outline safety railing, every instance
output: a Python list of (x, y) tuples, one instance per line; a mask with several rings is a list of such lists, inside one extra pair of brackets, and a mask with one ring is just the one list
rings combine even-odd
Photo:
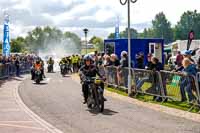
[(132, 69), (134, 72), (135, 77), (136, 91), (137, 93), (141, 93), (155, 96), (155, 98), (158, 97), (158, 98), (160, 97), (164, 97), (165, 95), (162, 84), (160, 82), (160, 77), (159, 72), (153, 71), (142, 69)]
[(166, 97), (176, 101), (182, 101), (193, 103), (198, 103), (199, 99), (199, 89), (197, 79), (195, 76), (187, 75), (183, 73), (172, 72), (166, 71), (161, 71), (160, 73), (162, 78), (163, 84), (163, 88), (165, 88), (166, 92)]
[[(0, 79), (4, 79), (9, 77), (12, 76), (16, 75), (16, 66), (14, 62), (11, 63), (1, 64), (0, 65)], [(19, 70), (21, 74), (30, 72), (31, 64), (30, 62), (21, 62), (20, 65)]]
[[(122, 68), (113, 66), (110, 66), (106, 67), (99, 67), (100, 71), (100, 72), (103, 76), (104, 74), (106, 78), (107, 79), (106, 84), (112, 86), (116, 87), (117, 88), (122, 89), (127, 92), (128, 90), (128, 75), (129, 69), (127, 68)], [(133, 92), (135, 89), (135, 80), (133, 74), (134, 74), (131, 70), (131, 87)]]
[[(180, 102), (188, 102), (188, 104), (193, 105), (199, 105), (200, 107), (200, 89), (199, 91), (200, 83), (200, 73), (198, 73), (196, 77), (194, 76), (187, 75), (183, 73), (172, 72), (168, 71), (155, 71), (140, 69), (132, 69), (131, 74), (132, 93), (139, 93), (146, 94), (154, 96), (154, 100), (164, 101), (166, 100), (170, 100)], [(124, 88), (126, 91), (128, 88), (128, 68), (122, 68), (111, 66), (105, 68), (101, 68), (105, 74), (107, 79), (107, 84), (110, 85), (114, 86), (118, 88)]]

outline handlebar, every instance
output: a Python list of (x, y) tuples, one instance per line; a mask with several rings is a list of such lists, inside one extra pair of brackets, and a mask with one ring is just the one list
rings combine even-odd
[(101, 82), (105, 80), (104, 78), (90, 77), (84, 77), (86, 78), (82, 81), (90, 83), (95, 83), (96, 81), (100, 81)]

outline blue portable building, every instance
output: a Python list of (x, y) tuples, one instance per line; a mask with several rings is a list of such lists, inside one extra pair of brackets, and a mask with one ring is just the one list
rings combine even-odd
[[(144, 65), (146, 65), (148, 61), (147, 62), (147, 57), (150, 52), (153, 56), (158, 58), (160, 62), (164, 64), (164, 39), (131, 39), (131, 61), (132, 61), (134, 65), (136, 61), (136, 54), (141, 53), (143, 53), (145, 58), (144, 59)], [(109, 40), (104, 40), (104, 47), (105, 53), (110, 54), (115, 53), (119, 58), (122, 51), (127, 51), (128, 53), (128, 39), (107, 39)]]

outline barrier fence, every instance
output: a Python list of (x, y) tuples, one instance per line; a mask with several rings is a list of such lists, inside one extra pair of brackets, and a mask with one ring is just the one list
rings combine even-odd
[[(188, 104), (196, 105), (200, 105), (200, 94), (199, 90), (200, 82), (200, 73), (197, 73), (197, 76), (190, 76), (183, 73), (172, 72), (168, 71), (159, 71), (161, 72), (142, 69), (132, 69), (132, 74), (131, 72), (132, 79), (132, 93), (136, 93), (137, 94), (139, 93), (146, 94), (154, 96), (153, 99), (156, 100), (162, 101), (169, 100), (180, 102), (188, 102)], [(120, 68), (122, 69), (112, 66), (111, 66), (104, 68), (102, 66), (101, 70), (106, 76), (108, 85), (113, 85), (113, 86), (118, 88), (122, 88), (126, 90), (128, 89), (128, 68)]]
[[(0, 79), (4, 79), (9, 77), (12, 76), (16, 75), (16, 69), (17, 71), (15, 63), (7, 63), (5, 64), (0, 64)], [(21, 74), (30, 72), (32, 64), (29, 62), (21, 62), (19, 67), (19, 71)]]

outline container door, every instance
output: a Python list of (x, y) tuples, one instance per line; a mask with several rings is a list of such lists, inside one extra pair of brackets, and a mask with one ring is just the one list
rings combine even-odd
[(149, 46), (149, 53), (151, 53), (154, 57), (158, 58), (161, 63), (162, 63), (162, 45), (159, 43), (150, 43)]

